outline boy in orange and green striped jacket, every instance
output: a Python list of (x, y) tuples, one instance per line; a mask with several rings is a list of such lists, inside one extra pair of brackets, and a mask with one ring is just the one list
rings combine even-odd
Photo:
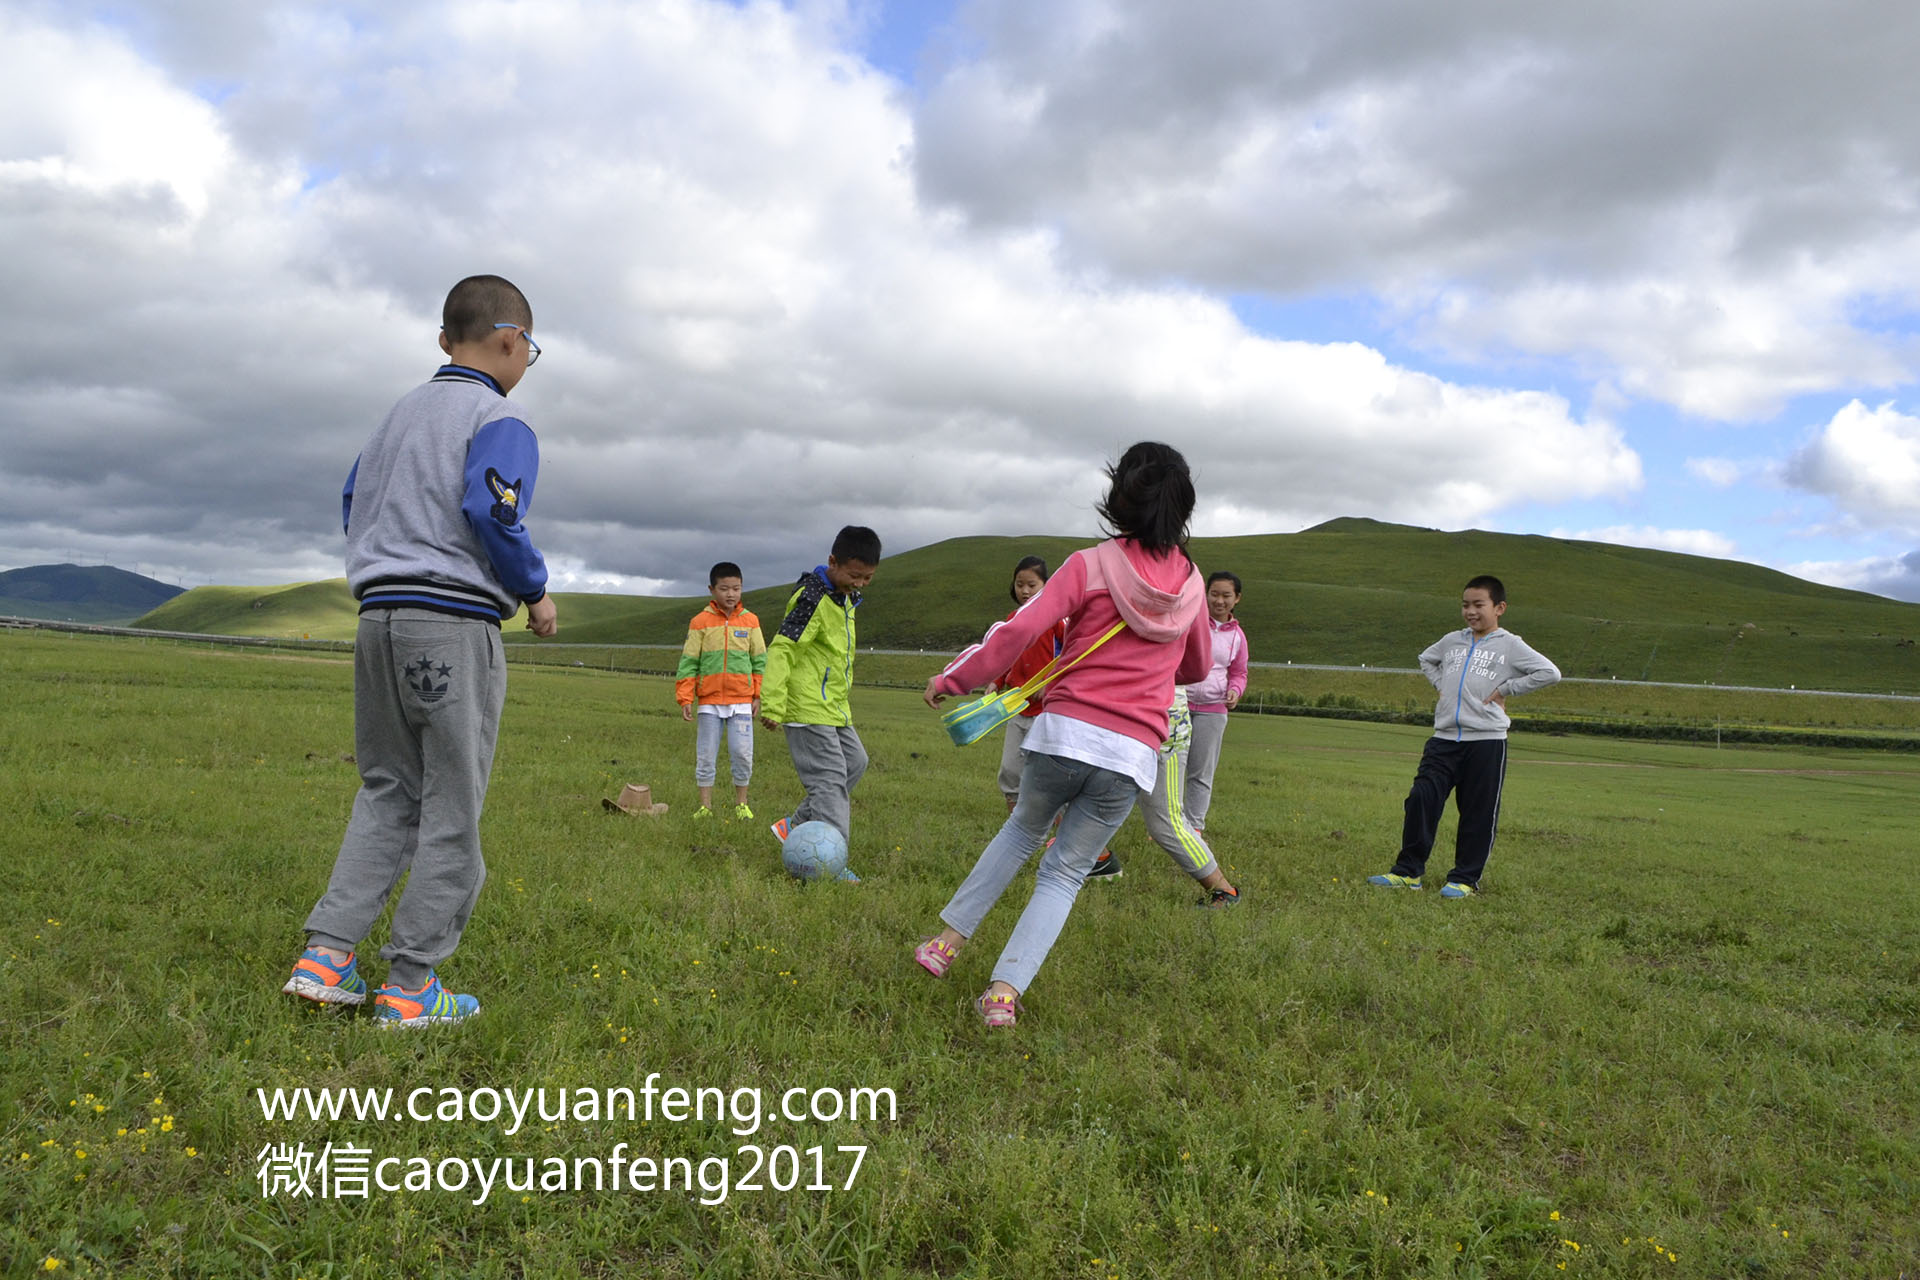
[(753, 754), (753, 722), (758, 713), (761, 682), (766, 663), (766, 648), (756, 615), (740, 606), (744, 582), (738, 565), (721, 561), (710, 570), (710, 603), (692, 620), (677, 671), (676, 694), (684, 719), (697, 723), (695, 777), (701, 803), (693, 816), (697, 820), (713, 818), (712, 794), (717, 774), (718, 745), (723, 732), (727, 738), (730, 771), (736, 794), (733, 816), (744, 820), (754, 817), (747, 801)]

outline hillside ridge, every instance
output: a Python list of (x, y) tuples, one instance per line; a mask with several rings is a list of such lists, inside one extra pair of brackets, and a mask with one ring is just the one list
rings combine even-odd
[(71, 563), (33, 565), (0, 572), (0, 615), (115, 625), (128, 623), (184, 593), (183, 588), (110, 565), (83, 566)]
[[(1349, 517), (1296, 533), (1193, 539), (1189, 549), (1202, 570), (1230, 569), (1247, 587), (1239, 612), (1255, 661), (1408, 667), (1432, 640), (1460, 626), (1457, 592), (1469, 577), (1490, 571), (1505, 580), (1511, 604), (1504, 623), (1572, 675), (1681, 682), (1797, 686), (1868, 692), (1920, 692), (1920, 606), (1799, 580), (1776, 570), (1703, 556), (1534, 535), (1436, 531)], [(1030, 552), (1056, 564), (1091, 538), (977, 535), (917, 548), (885, 560), (859, 612), (860, 641), (869, 647), (950, 651), (972, 641), (1011, 608), (1007, 587), (1013, 563)], [(269, 588), (199, 587), (143, 617), (138, 625), (208, 633), (351, 638), (356, 611), (342, 579)], [(562, 644), (678, 644), (704, 597), (663, 598), (558, 593)], [(777, 625), (794, 580), (750, 589), (744, 600), (769, 633)], [(511, 643), (538, 643), (512, 622), (504, 631)]]

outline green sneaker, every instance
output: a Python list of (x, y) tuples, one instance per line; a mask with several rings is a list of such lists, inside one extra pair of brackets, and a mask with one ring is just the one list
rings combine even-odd
[(714, 818), (713, 810), (709, 806), (702, 805), (692, 814), (692, 819), (696, 821)]
[(755, 815), (746, 802), (740, 802), (734, 808), (733, 815), (737, 820), (753, 820)]
[(428, 983), (417, 991), (410, 992), (395, 983), (384, 984), (375, 996), (375, 1022), (382, 1027), (415, 1028), (459, 1022), (480, 1013), (480, 1004), (476, 997), (465, 993), (456, 994), (445, 990), (436, 974), (431, 975)]
[(1422, 879), (1390, 873), (1368, 876), (1368, 883), (1375, 886), (1397, 889), (1423, 890)]

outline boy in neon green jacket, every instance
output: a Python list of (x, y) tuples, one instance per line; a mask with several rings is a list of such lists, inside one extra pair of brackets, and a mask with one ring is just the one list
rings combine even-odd
[[(826, 821), (850, 841), (850, 793), (865, 771), (869, 758), (853, 726), (849, 696), (856, 638), (855, 615), (862, 590), (871, 582), (881, 555), (880, 538), (869, 528), (848, 525), (838, 533), (826, 563), (800, 577), (781, 626), (768, 648), (761, 690), (761, 720), (768, 730), (783, 731), (806, 798), (792, 813), (771, 825), (776, 838), (784, 841), (792, 827), (808, 821)], [(851, 869), (841, 872), (841, 878), (858, 882)]]

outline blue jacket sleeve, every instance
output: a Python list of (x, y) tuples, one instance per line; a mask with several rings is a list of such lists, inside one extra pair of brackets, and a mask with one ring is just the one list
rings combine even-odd
[(483, 425), (472, 438), (465, 470), (466, 493), (461, 507), (503, 585), (523, 601), (531, 604), (544, 596), (548, 575), (543, 556), (534, 545), (522, 521), (531, 505), (538, 469), (538, 443), (528, 424), (514, 418), (503, 418)]
[(343, 532), (347, 531), (349, 525), (354, 491), (357, 478), (357, 468), (360, 460), (357, 456), (345, 484), (342, 497), (342, 516)]

